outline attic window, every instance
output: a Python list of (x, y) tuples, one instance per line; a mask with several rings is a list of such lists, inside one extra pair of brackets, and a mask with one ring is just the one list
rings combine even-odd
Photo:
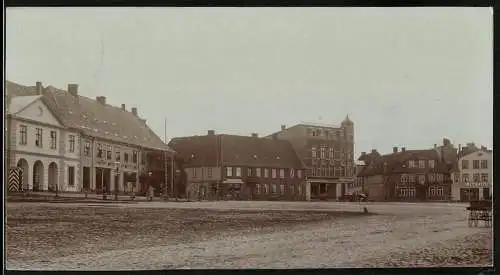
[(110, 133), (106, 131), (103, 133), (107, 135)]
[(123, 138), (127, 139), (128, 137), (124, 135)]
[(257, 155), (254, 155), (253, 158), (256, 159), (257, 159)]
[(276, 156), (276, 159), (279, 160), (281, 158), (278, 156)]
[(116, 133), (113, 135), (118, 136), (118, 134)]
[(69, 114), (73, 114), (73, 113), (70, 109), (68, 112)]
[(135, 139), (138, 139), (138, 136), (134, 136)]
[(82, 116), (83, 118), (87, 118), (88, 116), (84, 114)]
[(116, 123), (114, 122), (110, 123), (115, 126), (116, 126)]
[(106, 124), (107, 124), (107, 121), (101, 121)]
[(94, 132), (98, 132), (98, 129), (94, 128), (93, 130)]

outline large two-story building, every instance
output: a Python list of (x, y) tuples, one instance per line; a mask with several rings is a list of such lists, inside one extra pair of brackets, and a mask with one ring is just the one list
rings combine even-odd
[(489, 150), (484, 147), (476, 148), (472, 142), (459, 151), (459, 158), (453, 170), (452, 176), (453, 180), (452, 196), (452, 200), (457, 201), (470, 201), (487, 199), (491, 199), (493, 190), (493, 167), (492, 150)]
[(312, 123), (302, 123), (288, 128), (283, 124), (281, 130), (266, 137), (269, 139), (276, 139), (289, 141), (307, 170), (307, 188), (310, 195), (310, 199), (336, 199), (348, 192), (348, 186), (354, 183), (355, 164), (354, 161), (354, 124), (347, 115), (340, 126), (316, 124)]
[[(48, 175), (63, 179), (62, 173), (64, 169), (64, 179), (59, 182), (59, 190), (66, 191), (114, 192), (119, 193), (144, 191), (145, 186), (155, 181), (167, 185), (169, 177), (165, 168), (161, 171), (148, 169), (148, 154), (169, 155), (163, 159), (173, 158), (174, 153), (147, 125), (145, 120), (139, 116), (137, 108), (126, 109), (124, 104), (119, 108), (106, 103), (106, 97), (100, 95), (95, 100), (79, 95), (77, 84), (69, 84), (66, 91), (49, 86), (44, 88), (39, 81), (34, 88), (6, 81), (6, 89), (11, 105), (9, 128), (10, 134), (9, 165), (23, 167), (23, 180), (30, 189), (48, 190), (53, 181), (48, 179)], [(42, 121), (45, 128), (26, 123), (33, 120)], [(58, 166), (56, 175), (53, 168), (46, 170), (49, 166), (54, 167), (54, 158)], [(165, 167), (169, 161), (164, 161), (161, 165)], [(30, 173), (25, 171), (33, 171), (33, 181)], [(25, 140), (29, 147), (23, 144)], [(28, 106), (23, 109), (23, 104)], [(33, 142), (38, 142), (32, 147)]]
[(188, 198), (194, 200), (209, 199), (207, 200), (228, 199), (277, 200), (306, 200), (306, 188), (304, 178), (304, 172), (302, 164), (289, 142), (275, 139), (260, 139), (256, 133), (251, 136), (240, 136), (220, 134), (216, 135), (214, 131), (209, 131), (206, 136), (197, 136), (177, 138), (172, 139), (169, 144), (184, 160), (184, 167), (187, 177), (186, 193)]
[(403, 147), (400, 151), (394, 146), (392, 154), (381, 155), (374, 149), (369, 157), (366, 153), (362, 153), (360, 160), (365, 160), (365, 166), (358, 176), (363, 178), (363, 189), (369, 195), (370, 199), (377, 201), (437, 201), (450, 200), (452, 184), (451, 171), (457, 157), (457, 152), (448, 139), (444, 139), (442, 147), (435, 145), (433, 149), (415, 150), (407, 150)]

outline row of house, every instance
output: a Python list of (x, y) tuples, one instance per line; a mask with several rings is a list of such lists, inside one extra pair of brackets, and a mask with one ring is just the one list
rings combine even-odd
[(434, 148), (421, 150), (410, 150), (394, 147), (392, 154), (380, 155), (375, 149), (369, 153), (363, 152), (357, 160), (363, 163), (357, 165), (356, 184), (356, 191), (366, 192), (371, 199), (378, 201), (466, 201), (490, 198), (492, 194), (492, 151), (483, 147), (477, 148), (472, 142), (464, 147), (455, 148), (448, 139), (444, 139), (441, 146), (434, 145)]
[(186, 173), (186, 196), (191, 199), (226, 199), (287, 200), (337, 199), (347, 192), (347, 186), (353, 182), (355, 169), (354, 160), (354, 124), (347, 116), (340, 126), (303, 123), (288, 127), (282, 125), (280, 131), (261, 138), (256, 134), (244, 136), (217, 134), (212, 130), (208, 130), (207, 135), (173, 138), (168, 145), (177, 152)]
[(25, 86), (6, 80), (5, 87), (7, 104), (6, 131), (6, 158), (10, 173), (7, 183), (15, 185), (17, 180), (24, 190), (43, 191), (80, 192), (84, 190), (97, 193), (104, 192), (120, 193), (143, 192), (148, 184), (163, 186), (173, 179), (172, 161), (174, 152), (148, 127), (145, 120), (140, 117), (135, 107), (128, 111), (123, 103), (119, 108), (106, 103), (106, 97), (102, 96), (92, 99), (80, 95), (76, 84), (69, 84), (66, 91), (50, 86), (44, 87), (40, 81), (34, 86)]

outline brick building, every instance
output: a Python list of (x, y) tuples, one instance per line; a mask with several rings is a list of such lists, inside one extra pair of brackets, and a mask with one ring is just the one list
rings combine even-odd
[[(60, 191), (77, 192), (85, 189), (100, 193), (104, 190), (111, 193), (138, 192), (143, 192), (146, 185), (155, 182), (168, 182), (165, 170), (149, 170), (148, 154), (163, 154), (173, 158), (174, 153), (148, 126), (145, 120), (138, 115), (138, 108), (133, 108), (129, 112), (123, 103), (121, 107), (116, 107), (106, 103), (106, 97), (100, 96), (94, 100), (83, 96), (78, 93), (78, 84), (69, 84), (67, 90), (61, 90), (51, 86), (45, 87), (38, 81), (35, 86), (25, 86), (6, 81), (6, 90), (9, 100), (16, 101), (18, 97), (39, 96), (39, 100), (61, 124), (61, 130), (55, 133), (59, 141), (58, 148), (63, 159), (79, 160), (66, 165), (65, 180), (60, 182)], [(7, 151), (12, 160), (8, 165), (24, 167), (28, 171), (39, 162), (24, 162), (19, 159), (21, 149), (18, 144), (11, 144)], [(29, 128), (28, 133), (33, 126), (13, 119), (10, 123), (9, 132), (12, 137), (23, 135), (25, 127)], [(55, 156), (42, 152), (30, 152), (37, 155), (52, 158)], [(48, 190), (48, 184), (44, 183), (42, 190)], [(165, 166), (167, 162), (162, 162), (159, 166)], [(33, 139), (32, 135), (28, 134), (28, 139)], [(63, 173), (63, 169), (56, 172)]]
[(306, 123), (299, 124), (288, 128), (283, 124), (281, 130), (266, 137), (272, 139), (286, 140), (290, 142), (300, 159), (307, 169), (307, 187), (310, 197), (307, 199), (337, 199), (342, 195), (347, 193), (348, 185), (353, 184), (355, 168), (354, 159), (354, 124), (347, 115), (340, 127), (337, 126)]
[(220, 134), (216, 135), (214, 131), (209, 131), (206, 136), (181, 137), (172, 139), (169, 144), (179, 155), (183, 160), (183, 167), (186, 174), (186, 194), (189, 199), (194, 200), (205, 199), (210, 200), (233, 199), (274, 200), (305, 200), (304, 170), (301, 163), (290, 143), (286, 141), (271, 139), (261, 139), (255, 133), (251, 136), (240, 136)]
[(457, 155), (457, 151), (447, 139), (443, 139), (443, 145), (439, 147), (436, 144), (433, 149), (415, 150), (407, 150), (403, 148), (399, 151), (397, 147), (393, 147), (393, 154), (380, 155), (375, 149), (370, 154), (362, 153), (359, 159), (365, 161), (365, 166), (358, 176), (363, 178), (363, 185), (364, 191), (368, 193), (370, 199), (377, 201), (437, 201), (450, 200), (452, 183), (451, 170), (456, 161)]

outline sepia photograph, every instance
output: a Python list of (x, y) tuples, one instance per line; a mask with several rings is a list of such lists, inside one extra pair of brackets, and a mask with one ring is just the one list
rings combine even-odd
[(5, 10), (4, 139), (5, 265), (6, 270), (87, 271), (169, 270), (176, 269), (283, 269), (493, 267), (493, 8), (487, 7), (10, 7)]

